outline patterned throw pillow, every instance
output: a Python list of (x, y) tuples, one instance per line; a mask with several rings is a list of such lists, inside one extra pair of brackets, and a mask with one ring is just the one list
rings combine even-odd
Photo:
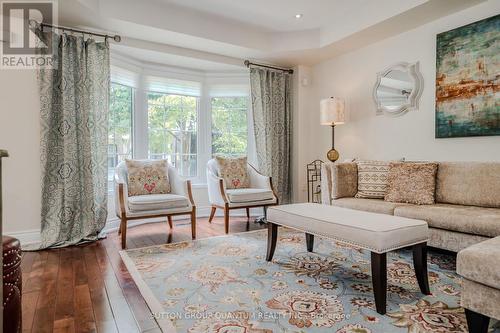
[(247, 166), (247, 157), (233, 158), (229, 158), (220, 156), (216, 156), (216, 160), (218, 164), (219, 168), (219, 176), (224, 179), (226, 183), (226, 187), (229, 189), (248, 188), (250, 185), (250, 183)]
[(128, 174), (128, 195), (132, 196), (154, 194), (165, 194), (170, 193), (171, 189), (168, 176), (168, 160), (131, 160), (127, 159), (126, 163)]
[(390, 162), (386, 161), (376, 161), (369, 160), (365, 161), (356, 161), (358, 170), (358, 191), (355, 196), (357, 198), (373, 198), (382, 199), (385, 195)]
[(438, 167), (438, 163), (390, 163), (387, 187), (387, 192), (385, 196), (385, 201), (404, 203), (409, 203), (421, 205), (435, 204), (435, 199), (436, 177)]

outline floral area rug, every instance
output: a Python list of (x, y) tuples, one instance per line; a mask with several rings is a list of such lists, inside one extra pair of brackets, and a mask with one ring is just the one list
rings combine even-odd
[[(460, 279), (455, 272), (455, 260), (453, 256), (429, 252), (429, 279), (432, 295), (428, 296), (421, 294), (414, 274), (411, 252), (406, 250), (388, 253), (388, 272), (387, 314), (383, 316), (376, 313), (371, 279), (370, 252), (352, 246), (316, 237), (314, 253), (307, 253), (304, 234), (280, 228), (275, 256), (272, 262), (265, 262), (267, 231), (262, 230), (205, 239), (122, 251), (121, 256), (163, 331), (199, 333), (206, 332), (234, 333), (307, 332), (365, 333), (372, 332), (468, 332), (463, 309), (459, 306), (460, 290)], [(492, 329), (495, 333), (500, 332), (497, 322), (497, 329)]]

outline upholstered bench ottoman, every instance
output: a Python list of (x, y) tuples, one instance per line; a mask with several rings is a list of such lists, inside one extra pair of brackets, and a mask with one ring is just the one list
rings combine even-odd
[(386, 311), (387, 271), (386, 252), (406, 247), (413, 246), (413, 259), (417, 278), (421, 291), (426, 295), (430, 294), (427, 272), (427, 250), (426, 243), (428, 239), (428, 227), (425, 221), (411, 219), (388, 215), (348, 209), (339, 207), (310, 203), (276, 206), (268, 209), (267, 214), (268, 228), (267, 261), (271, 261), (276, 247), (278, 225), (289, 227), (306, 233), (307, 250), (312, 253), (315, 235), (351, 244), (367, 250), (371, 251), (371, 260), (372, 280), (377, 312), (384, 315)]
[(494, 318), (500, 320), (500, 236), (492, 239), (473, 245), (459, 252), (457, 256), (457, 273), (463, 277), (462, 281), (461, 304), (465, 309), (468, 324), (469, 328), (469, 332), (487, 332), (490, 318)]

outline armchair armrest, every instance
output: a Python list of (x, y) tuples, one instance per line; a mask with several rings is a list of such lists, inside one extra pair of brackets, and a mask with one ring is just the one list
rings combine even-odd
[(117, 217), (121, 218), (126, 216), (127, 209), (128, 205), (128, 191), (127, 182), (122, 178), (118, 172), (115, 172), (114, 177), (115, 199), (115, 210)]
[(271, 177), (266, 176), (257, 171), (252, 165), (248, 164), (248, 171), (250, 179), (250, 186), (253, 188), (268, 189), (272, 189), (272, 184)]
[(226, 195), (226, 185), (224, 179), (217, 176), (207, 169), (207, 183), (209, 199), (209, 203), (220, 206), (224, 206), (229, 201)]
[(170, 167), (169, 170), (169, 178), (171, 189), (171, 193), (183, 196), (188, 198), (192, 206), (195, 206), (194, 200), (192, 194), (192, 188), (190, 180), (186, 180), (179, 176), (177, 172), (174, 168)]
[(267, 189), (272, 190), (273, 193), (276, 198), (277, 204), (278, 202), (278, 196), (272, 182), (272, 177), (266, 176), (262, 174), (256, 169), (252, 165), (248, 164), (249, 168), (248, 169), (250, 180), (250, 185), (252, 188)]

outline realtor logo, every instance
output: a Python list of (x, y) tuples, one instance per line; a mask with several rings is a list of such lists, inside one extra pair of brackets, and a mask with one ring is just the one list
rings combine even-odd
[(56, 3), (53, 1), (1, 1), (1, 8), (1, 57), (0, 67), (3, 69), (31, 69), (41, 67), (52, 67), (52, 50), (51, 39), (40, 41), (33, 31), (33, 22), (42, 22), (48, 25), (55, 24), (56, 12)]

